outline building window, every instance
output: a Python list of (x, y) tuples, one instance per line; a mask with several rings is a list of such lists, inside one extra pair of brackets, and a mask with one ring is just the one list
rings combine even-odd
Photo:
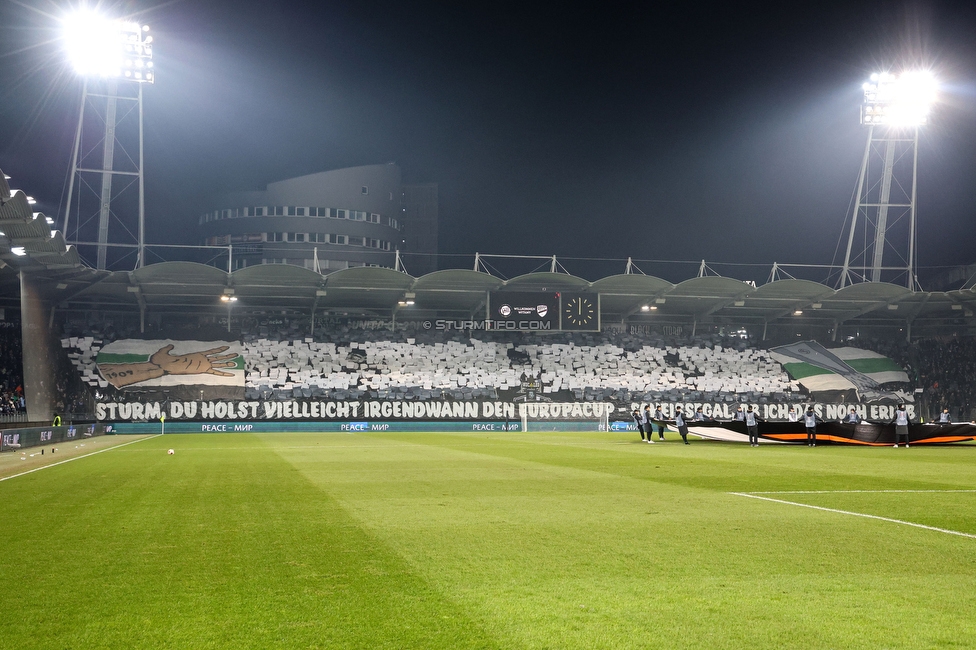
[(370, 213), (367, 218), (367, 221), (371, 223), (379, 224), (380, 222), (380, 215), (375, 213)]
[(296, 214), (296, 207), (294, 206), (289, 206), (285, 209), (287, 210), (287, 215), (290, 216), (295, 216)]
[(298, 216), (306, 216), (306, 208), (304, 207), (299, 207), (295, 209)]
[(362, 195), (368, 195), (368, 188), (367, 186), (363, 186), (362, 185), (361, 190)]
[(320, 207), (318, 208), (317, 209), (317, 216), (321, 217), (325, 217), (328, 216), (327, 213), (327, 208), (324, 208)]
[(348, 219), (356, 221), (365, 221), (367, 217), (367, 213), (363, 211), (348, 211)]
[(348, 239), (346, 235), (341, 235), (331, 234), (327, 236), (329, 237), (328, 242), (334, 244), (345, 245), (348, 243)]
[(356, 246), (365, 246), (365, 238), (356, 236), (348, 236), (348, 244)]
[(284, 238), (285, 233), (275, 232), (269, 232), (271, 233), (266, 233), (266, 237), (265, 241), (272, 242), (280, 242), (285, 241), (285, 236)]

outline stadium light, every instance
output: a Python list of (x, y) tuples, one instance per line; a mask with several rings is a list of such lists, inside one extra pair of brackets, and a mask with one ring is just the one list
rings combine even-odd
[(863, 84), (864, 98), (861, 114), (861, 122), (865, 125), (879, 125), (901, 127), (914, 127), (926, 124), (933, 105), (938, 98), (938, 82), (931, 72), (923, 70), (909, 70), (898, 75), (886, 72), (872, 74), (869, 81)]
[(154, 83), (154, 74), (152, 56), (152, 37), (148, 35), (149, 27), (136, 22), (109, 18), (89, 9), (82, 9), (67, 15), (62, 19), (64, 47), (72, 67), (82, 76), (93, 77), (119, 78), (144, 83)]

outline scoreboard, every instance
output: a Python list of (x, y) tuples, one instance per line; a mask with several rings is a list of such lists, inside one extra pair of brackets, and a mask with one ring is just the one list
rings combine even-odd
[(495, 291), (489, 293), (487, 329), (503, 331), (599, 331), (601, 326), (599, 294), (572, 292), (517, 292)]

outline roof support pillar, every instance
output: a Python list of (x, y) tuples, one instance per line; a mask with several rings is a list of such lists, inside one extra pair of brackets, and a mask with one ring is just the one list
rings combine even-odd
[(24, 394), (29, 420), (33, 422), (51, 422), (56, 406), (54, 360), (58, 358), (53, 339), (51, 335), (49, 306), (44, 297), (44, 290), (33, 274), (21, 270), (19, 273), (21, 294), (21, 334), (22, 338)]

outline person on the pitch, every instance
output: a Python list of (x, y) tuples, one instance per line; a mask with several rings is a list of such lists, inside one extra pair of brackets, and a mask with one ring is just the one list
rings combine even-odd
[(733, 417), (734, 421), (744, 421), (745, 417), (742, 406), (738, 406), (736, 412)]
[(750, 404), (747, 408), (744, 418), (748, 433), (750, 444), (752, 446), (759, 447), (759, 439), (758, 424), (761, 420), (757, 413), (753, 411), (753, 407)]
[(680, 406), (676, 406), (675, 411), (675, 425), (685, 444), (689, 444), (687, 437), (689, 431)]
[(643, 419), (638, 409), (634, 409), (632, 416), (636, 424), (638, 430), (640, 434), (642, 442), (645, 438), (643, 420)]
[(951, 419), (948, 408), (944, 408), (942, 412), (939, 416), (938, 423), (941, 424), (947, 424), (951, 423)]
[(816, 426), (818, 421), (822, 421), (815, 413), (813, 405), (809, 405), (803, 416), (803, 421), (806, 429), (807, 437), (807, 446), (815, 447), (817, 442), (816, 433)]
[(696, 411), (693, 416), (692, 421), (697, 422), (703, 422), (709, 419), (704, 415), (702, 407), (697, 407)]
[(652, 416), (649, 405), (645, 405), (642, 417), (645, 433), (646, 431), (647, 442), (652, 443), (654, 442), (652, 438), (653, 427)]
[(665, 439), (664, 433), (665, 427), (664, 421), (666, 420), (662, 410), (661, 405), (657, 405), (652, 419), (655, 421), (659, 437), (659, 440), (664, 441)]
[(799, 420), (799, 416), (794, 407), (790, 406), (787, 416), (789, 422), (796, 422)]
[(895, 417), (893, 421), (895, 425), (895, 441), (894, 448), (898, 447), (902, 437), (904, 437), (905, 447), (909, 448), (909, 418), (904, 404), (899, 404), (895, 412)]
[(861, 424), (861, 419), (854, 408), (852, 407), (847, 415), (840, 421), (845, 424)]

